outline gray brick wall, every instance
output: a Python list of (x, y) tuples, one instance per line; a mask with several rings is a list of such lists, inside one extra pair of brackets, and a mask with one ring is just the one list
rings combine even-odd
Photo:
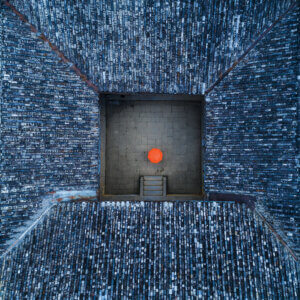
[(282, 223), (283, 227), (290, 239), (299, 245), (300, 238), (299, 231), (299, 187), (297, 183), (299, 172), (299, 164), (297, 165), (297, 128), (299, 107), (297, 103), (297, 94), (298, 90), (297, 75), (298, 39), (297, 26), (299, 22), (299, 9), (297, 8), (282, 20), (246, 58), (242, 63), (211, 92), (207, 98), (206, 143), (205, 181), (207, 190), (247, 192), (257, 196)]
[(98, 147), (99, 125), (98, 96), (83, 83), (79, 79), (77, 75), (69, 70), (69, 66), (60, 62), (56, 54), (32, 33), (29, 27), (25, 25), (8, 9), (1, 7), (0, 16), (0, 31), (1, 91), (0, 95), (1, 105), (1, 190), (0, 215), (1, 245), (5, 242), (23, 222), (39, 207), (42, 195), (54, 190), (75, 190), (94, 189), (98, 188)]

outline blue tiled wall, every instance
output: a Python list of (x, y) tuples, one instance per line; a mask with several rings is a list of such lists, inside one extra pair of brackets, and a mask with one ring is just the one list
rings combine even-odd
[(12, 250), (3, 260), (3, 266), (0, 270), (0, 296), (2, 300), (21, 299), (183, 299), (232, 299), (236, 300), (249, 299), (299, 299), (299, 266), (290, 254), (270, 232), (259, 218), (243, 205), (228, 203), (217, 203), (193, 201), (176, 203), (146, 202), (124, 202), (70, 203), (60, 204), (52, 209), (50, 214), (25, 238), (22, 244)]
[(203, 93), (207, 88), (246, 49), (262, 30), (272, 23), (290, 4), (291, 0), (260, 1), (254, 0), (214, 1), (168, 0), (122, 0), (101, 1), (97, 0), (77, 1), (68, 1), (12, 0), (11, 2), (42, 32), (62, 50), (68, 58), (72, 61), (103, 91), (134, 92), (195, 93)]
[(98, 147), (99, 125), (98, 96), (81, 81), (76, 74), (69, 70), (69, 66), (59, 61), (57, 55), (32, 33), (27, 25), (23, 23), (8, 9), (1, 7), (0, 16), (0, 30), (1, 92), (0, 96), (1, 104), (1, 201), (0, 244), (4, 243), (14, 232), (40, 205), (40, 197), (53, 190), (84, 189), (96, 189), (98, 185)]
[[(201, 4), (197, 1), (95, 1), (25, 1), (13, 0), (12, 3), (72, 61), (103, 91), (134, 92), (203, 93), (228, 66), (238, 58), (263, 29), (270, 25), (293, 1), (254, 1), (250, 0), (216, 1)], [(39, 195), (53, 189), (76, 188), (97, 188), (98, 122), (97, 96), (90, 90), (40, 41), (9, 10), (2, 8), (1, 12), (2, 68), (3, 87), (1, 102), (3, 135), (2, 155), (5, 159), (2, 167), (4, 182), (1, 196), (5, 236), (20, 225), (20, 218), (26, 218), (38, 204), (36, 200)], [(294, 214), (297, 200), (296, 169), (296, 73), (296, 35), (297, 14), (288, 14), (284, 21), (277, 25), (233, 73), (226, 78), (207, 98), (207, 130), (206, 189), (248, 192), (259, 196), (279, 218), (292, 239), (296, 239), (297, 229)]]
[(292, 12), (288, 14), (243, 61), (240, 65), (211, 92), (207, 98), (207, 115), (206, 126), (207, 130), (206, 169), (206, 190), (248, 192), (257, 196), (282, 223), (287, 234), (299, 246), (299, 226), (300, 222), (299, 203), (299, 187), (297, 183), (299, 172), (299, 161), (297, 165), (297, 127), (299, 112), (297, 101), (298, 84), (297, 79), (298, 68), (297, 59), (299, 46), (297, 28), (299, 21), (299, 11), (297, 8)]

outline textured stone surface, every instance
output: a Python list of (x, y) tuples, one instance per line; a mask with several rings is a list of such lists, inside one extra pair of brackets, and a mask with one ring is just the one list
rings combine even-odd
[[(201, 150), (201, 121), (202, 115), (200, 103), (169, 101), (142, 101), (109, 102), (106, 106), (107, 115), (106, 120), (107, 124), (106, 135), (106, 174), (105, 189), (107, 194), (139, 194), (139, 177), (146, 175), (167, 175), (168, 193), (173, 194), (201, 194), (201, 170), (200, 166)], [(153, 148), (160, 148), (163, 153), (163, 160), (157, 164), (152, 163), (147, 159), (148, 151)]]
[(5, 6), (0, 9), (0, 40), (1, 92), (0, 96), (1, 114), (1, 159), (0, 171), (1, 175), (0, 230), (0, 253), (5, 242), (24, 221), (28, 220), (33, 212), (37, 210), (40, 204), (41, 196), (53, 190), (74, 190), (96, 189), (98, 185), (98, 173), (99, 121), (98, 98), (74, 73), (70, 71), (68, 65), (59, 62), (59, 58), (40, 40)]
[(216, 191), (247, 192), (254, 195), (268, 207), (272, 215), (277, 217), (290, 239), (296, 243), (298, 251), (300, 250), (300, 236), (299, 232), (300, 218), (299, 185), (298, 181), (299, 167), (297, 140), (299, 133), (297, 126), (299, 126), (298, 85), (297, 79), (298, 69), (297, 62), (299, 45), (297, 27), (299, 23), (299, 9), (295, 9), (280, 22), (232, 73), (213, 90), (206, 99), (207, 103), (206, 135), (205, 182), (207, 191)]
[[(114, 91), (186, 93), (202, 93), (251, 43), (264, 28), (272, 23), (289, 5), (292, 1), (210, 1), (210, 5), (201, 5), (196, 1), (84, 1), (16, 1), (11, 1), (39, 30), (45, 34), (104, 91)], [(7, 10), (1, 6), (0, 32), (1, 100), (1, 159), (5, 161), (1, 166), (2, 181), (1, 200), (1, 224), (7, 224), (1, 228), (2, 241), (29, 216), (38, 203), (37, 196), (52, 189), (80, 187), (96, 188), (98, 138), (93, 138), (88, 135), (97, 136), (96, 97), (69, 72), (68, 65), (59, 64), (56, 57)], [(289, 13), (285, 20), (276, 26), (249, 56), (250, 64), (234, 71), (231, 85), (227, 78), (209, 97), (207, 113), (211, 128), (207, 132), (207, 190), (221, 190), (247, 192), (258, 195), (284, 223), (285, 230), (295, 242), (299, 241), (297, 213), (299, 209), (295, 176), (299, 164), (295, 142), (297, 111), (295, 100), (297, 91), (296, 72), (297, 15)], [(91, 122), (85, 117), (92, 114)], [(68, 152), (59, 153), (67, 147)], [(82, 114), (83, 118), (73, 116)], [(62, 99), (68, 103), (62, 105)]]
[(62, 204), (53, 209), (52, 213), (28, 236), (22, 244), (6, 257), (0, 270), (0, 289), (3, 299), (41, 299), (87, 299), (101, 296), (105, 299), (139, 299), (143, 297), (147, 299), (188, 299), (197, 297), (201, 299), (296, 299), (299, 286), (299, 271), (295, 262), (272, 235), (250, 211), (243, 206), (230, 203), (192, 202), (183, 203), (127, 203)]
[(203, 93), (208, 86), (235, 61), (238, 56), (256, 39), (258, 34), (273, 22), (290, 4), (292, 0), (259, 1), (255, 0), (215, 1), (157, 0), (67, 1), (14, 0), (10, 2), (29, 18), (29, 21), (33, 24), (61, 49), (71, 61), (77, 64), (82, 71), (103, 91), (116, 91), (182, 93)]

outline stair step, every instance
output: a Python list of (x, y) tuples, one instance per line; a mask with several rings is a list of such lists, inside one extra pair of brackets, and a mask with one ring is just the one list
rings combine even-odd
[(144, 176), (144, 180), (146, 181), (150, 180), (153, 181), (154, 180), (155, 181), (159, 181), (157, 180), (162, 181), (162, 176), (150, 176), (146, 175), (148, 176)]
[(162, 196), (163, 192), (161, 191), (144, 191), (144, 196)]
[(151, 181), (152, 180), (148, 181), (144, 181), (144, 185), (147, 186), (153, 186), (151, 185), (156, 186), (162, 186), (163, 182), (161, 181), (153, 181), (155, 180)]
[(145, 186), (144, 189), (144, 191), (162, 191), (162, 186)]

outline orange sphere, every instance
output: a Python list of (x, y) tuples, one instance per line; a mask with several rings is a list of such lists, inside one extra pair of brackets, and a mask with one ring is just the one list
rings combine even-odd
[(163, 154), (161, 150), (156, 148), (151, 149), (148, 153), (148, 158), (150, 162), (154, 163), (158, 163), (162, 160), (163, 156)]

